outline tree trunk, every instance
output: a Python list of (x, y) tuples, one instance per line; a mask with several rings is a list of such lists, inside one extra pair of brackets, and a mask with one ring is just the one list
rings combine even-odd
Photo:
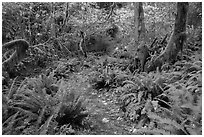
[(54, 14), (55, 16), (54, 5), (55, 4), (51, 3), (51, 38), (55, 38), (56, 37), (55, 26), (55, 19), (54, 16), (55, 18)]
[(139, 40), (144, 40), (145, 36), (145, 29), (144, 16), (143, 3), (141, 2), (139, 2), (139, 20), (141, 21), (139, 21), (141, 29), (140, 31)]
[[(187, 3), (178, 2), (177, 5), (177, 13), (175, 22), (174, 31), (174, 35), (176, 36), (180, 35), (180, 38), (179, 36), (178, 39), (175, 40), (176, 47), (176, 51), (174, 52), (176, 52), (175, 56), (171, 56), (174, 57), (176, 57), (179, 51), (181, 51), (181, 56), (182, 54), (183, 46), (186, 39), (186, 28), (187, 16), (188, 8), (189, 4)], [(182, 33), (185, 35), (181, 35)], [(174, 60), (177, 58), (173, 58)]]
[(68, 21), (69, 11), (69, 3), (67, 1), (65, 9), (65, 14), (63, 22), (63, 29), (67, 28), (66, 27), (67, 21)]
[(145, 36), (145, 30), (144, 17), (144, 13), (142, 5), (142, 2), (135, 2), (134, 5), (134, 15), (135, 31), (135, 38), (134, 36), (135, 40), (135, 45), (137, 46), (140, 40), (144, 40), (143, 39)]
[(154, 60), (153, 60), (147, 68), (147, 72), (155, 70), (158, 66), (160, 69), (162, 65), (166, 62), (172, 62), (174, 63), (179, 52), (180, 50), (182, 53), (183, 47), (183, 45), (186, 39), (186, 24), (187, 16), (188, 6), (189, 4), (185, 2), (178, 2), (177, 5), (177, 12), (174, 26), (174, 30), (167, 45), (167, 46), (163, 52)]
[[(33, 5), (33, 3), (31, 3), (29, 7), (29, 20), (28, 24), (29, 34), (29, 42), (31, 45), (36, 43), (36, 41), (35, 37), (36, 36), (32, 36), (31, 21), (31, 17)], [(26, 29), (21, 29), (24, 30)], [(31, 42), (34, 41), (33, 43)], [(34, 37), (34, 39), (32, 38)]]
[(139, 38), (139, 12), (138, 11), (139, 7), (139, 3), (137, 2), (135, 2), (134, 5), (134, 18), (135, 28), (134, 32), (135, 36), (134, 35), (135, 41), (135, 46), (139, 45), (138, 44)]

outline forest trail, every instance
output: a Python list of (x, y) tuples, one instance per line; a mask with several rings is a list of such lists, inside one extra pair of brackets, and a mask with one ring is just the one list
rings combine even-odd
[(119, 106), (116, 105), (116, 97), (109, 91), (98, 91), (92, 88), (89, 83), (88, 81), (89, 75), (90, 70), (84, 70), (82, 71), (74, 74), (68, 79), (72, 80), (67, 82), (73, 85), (76, 81), (76, 87), (75, 88), (83, 92), (82, 94), (86, 100), (86, 103), (87, 101), (86, 107), (90, 115), (89, 114), (90, 127), (90, 131), (86, 132), (87, 131), (83, 131), (83, 134), (102, 135), (126, 135), (130, 134), (129, 129), (131, 128), (130, 125), (121, 118), (122, 114), (120, 111)]

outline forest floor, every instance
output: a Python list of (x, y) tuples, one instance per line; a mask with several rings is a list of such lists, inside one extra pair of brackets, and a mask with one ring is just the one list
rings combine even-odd
[[(127, 117), (121, 108), (122, 104), (120, 104), (119, 98), (121, 97), (121, 93), (117, 93), (116, 90), (117, 84), (116, 87), (114, 84), (109, 87), (104, 86), (104, 84), (102, 88), (95, 88), (92, 82), (93, 78), (101, 78), (93, 72), (109, 74), (107, 69), (103, 68), (108, 66), (106, 62), (107, 56), (94, 57), (90, 56), (84, 60), (76, 58), (72, 59), (63, 59), (52, 61), (48, 64), (47, 64), (42, 68), (38, 66), (32, 67), (31, 66), (27, 67), (26, 71), (22, 71), (24, 75), (19, 79), (23, 79), (26, 77), (32, 77), (39, 76), (39, 74), (46, 74), (47, 70), (51, 69), (51, 71), (59, 69), (57, 70), (66, 76), (63, 79), (68, 89), (78, 93), (79, 92), (81, 96), (85, 99), (85, 101), (82, 106), (86, 106), (85, 107), (89, 115), (84, 119), (83, 123), (83, 127), (72, 127), (74, 132), (70, 134), (85, 135), (125, 135), (136, 134), (137, 130), (137, 126), (135, 122), (131, 122), (131, 120), (125, 118)], [(189, 82), (189, 77), (184, 75), (182, 68), (181, 70), (176, 72), (182, 72), (178, 73), (180, 77), (173, 73), (171, 77), (176, 76), (173, 78), (177, 78), (180, 83), (182, 75), (184, 80), (186, 77)], [(194, 67), (189, 62), (189, 68), (189, 72), (195, 70), (200, 70), (201, 67), (198, 65)], [(195, 56), (190, 56), (196, 60), (201, 60), (201, 49)], [(101, 75), (106, 78), (106, 82), (112, 79), (114, 77), (106, 77), (106, 75)], [(122, 62), (117, 60), (118, 66), (125, 62)], [(114, 66), (114, 60), (108, 60)], [(94, 84), (99, 81), (94, 79)], [(118, 85), (121, 81), (116, 81)], [(120, 73), (124, 72), (121, 69)], [(62, 66), (60, 69), (60, 65)]]
[(122, 117), (122, 114), (120, 109), (118, 105), (117, 104), (117, 99), (116, 95), (111, 92), (107, 92), (106, 89), (100, 90), (98, 91), (92, 88), (88, 80), (91, 69), (89, 70), (84, 70), (78, 73), (75, 73), (69, 78), (68, 83), (70, 82), (70, 84), (77, 83), (75, 88), (80, 90), (80, 91), (84, 92), (82, 93), (85, 99), (87, 104), (86, 107), (90, 115), (89, 114), (88, 120), (88, 124), (89, 128), (86, 130), (80, 131), (76, 134), (107, 135), (122, 135), (126, 134), (126, 135), (130, 134), (131, 125), (126, 122)]
[[(85, 105), (89, 115), (86, 121), (85, 128), (80, 129), (74, 131), (74, 134), (85, 135), (127, 135), (131, 134), (131, 129), (132, 125), (123, 119), (123, 115), (119, 107), (117, 99), (118, 99), (117, 95), (112, 91), (114, 89), (109, 89), (109, 90), (102, 88), (104, 89), (97, 90), (95, 89), (91, 86), (89, 81), (91, 72), (93, 71), (91, 66), (91, 68), (80, 70), (82, 71), (71, 73), (65, 80), (70, 87), (74, 87), (76, 90), (81, 92), (81, 94), (85, 99), (86, 104)], [(52, 68), (54, 63), (51, 63), (43, 69), (39, 67), (33, 69), (33, 68), (28, 67), (26, 72), (23, 74), (30, 77), (34, 77), (45, 72), (47, 68)]]

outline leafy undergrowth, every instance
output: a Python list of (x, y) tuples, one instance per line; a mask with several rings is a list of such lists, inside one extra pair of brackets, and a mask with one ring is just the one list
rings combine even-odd
[(99, 56), (89, 55), (85, 60), (78, 58), (66, 59), (62, 59), (58, 61), (54, 61), (51, 66), (41, 71), (41, 74), (31, 78), (27, 78), (20, 82), (15, 78), (10, 87), (4, 90), (2, 105), (2, 110), (3, 114), (2, 121), (2, 133), (15, 135), (18, 134), (27, 134), (37, 135), (41, 134), (58, 135), (68, 135), (72, 134), (87, 135), (103, 135), (146, 134), (170, 134), (177, 135), (202, 134), (202, 64), (200, 54), (192, 54), (191, 58), (182, 61), (178, 61), (173, 65), (163, 65), (163, 72), (137, 73), (132, 73), (130, 64), (133, 61), (129, 58), (118, 58), (106, 56), (97, 57)]
[[(2, 6), (2, 43), (5, 48), (2, 55), (2, 62), (7, 60), (12, 61), (11, 68), (2, 72), (2, 133), (5, 135), (38, 135), (42, 134), (51, 135), (68, 135), (72, 134), (87, 135), (122, 135), (129, 134), (134, 135), (143, 134), (151, 134), (191, 135), (202, 134), (202, 47), (202, 3), (189, 3), (188, 14), (185, 32), (187, 36), (178, 39), (184, 40), (182, 48), (183, 52), (181, 57), (179, 52), (175, 64), (164, 64), (161, 68), (162, 72), (156, 71), (148, 73), (140, 72), (140, 58), (149, 51), (138, 50), (135, 29), (135, 4), (125, 2), (107, 3), (95, 2), (71, 3), (63, 3), (59, 2), (49, 3), (31, 2), (27, 3), (5, 2)], [(142, 34), (138, 44), (145, 43), (149, 49), (150, 56), (144, 66), (145, 69), (155, 58), (159, 56), (166, 46), (171, 44), (170, 36), (173, 28), (178, 25), (175, 21), (176, 3), (155, 3), (147, 2), (139, 4), (141, 8), (141, 23), (138, 32)], [(29, 47), (19, 44), (4, 46), (4, 43), (18, 38), (22, 38), (30, 42)], [(21, 54), (26, 52), (24, 59), (20, 61)], [(145, 36), (143, 40), (143, 26), (145, 26)], [(85, 59), (82, 55), (86, 56), (86, 51), (88, 56)], [(109, 56), (111, 53), (113, 49), (113, 54)], [(14, 55), (18, 57), (13, 59)]]
[(202, 61), (194, 61), (194, 55), (191, 62), (190, 60), (188, 63), (185, 61), (179, 61), (168, 69), (167, 71), (148, 73), (150, 74), (143, 73), (134, 75), (130, 80), (126, 80), (123, 82), (123, 86), (117, 88), (117, 91), (121, 93), (119, 100), (121, 105), (121, 109), (124, 114), (126, 119), (136, 124), (134, 125), (132, 131), (135, 134), (162, 134), (189, 135), (202, 134), (202, 69)]
[(88, 116), (88, 112), (86, 110), (85, 103), (84, 105), (85, 99), (80, 95), (80, 91), (78, 91), (73, 88), (62, 79), (57, 81), (57, 78), (54, 77), (54, 73), (51, 73), (47, 76), (43, 74), (36, 78), (29, 78), (24, 80), (20, 86), (16, 89), (11, 89), (8, 95), (3, 95), (2, 107), (3, 113), (3, 131), (2, 129), (3, 134), (61, 134), (61, 130), (66, 126), (69, 128), (79, 127), (83, 127), (83, 120)]

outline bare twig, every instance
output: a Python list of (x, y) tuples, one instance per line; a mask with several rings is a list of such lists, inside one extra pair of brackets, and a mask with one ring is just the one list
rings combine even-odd
[(107, 16), (105, 20), (107, 21), (111, 16), (113, 12), (113, 10), (115, 6), (115, 2), (113, 2), (113, 4), (111, 6), (111, 10), (108, 16)]
[(162, 45), (165, 41), (168, 35), (167, 33), (161, 42)]
[(157, 37), (156, 37), (150, 46), (150, 48), (152, 48), (154, 44), (157, 40)]

